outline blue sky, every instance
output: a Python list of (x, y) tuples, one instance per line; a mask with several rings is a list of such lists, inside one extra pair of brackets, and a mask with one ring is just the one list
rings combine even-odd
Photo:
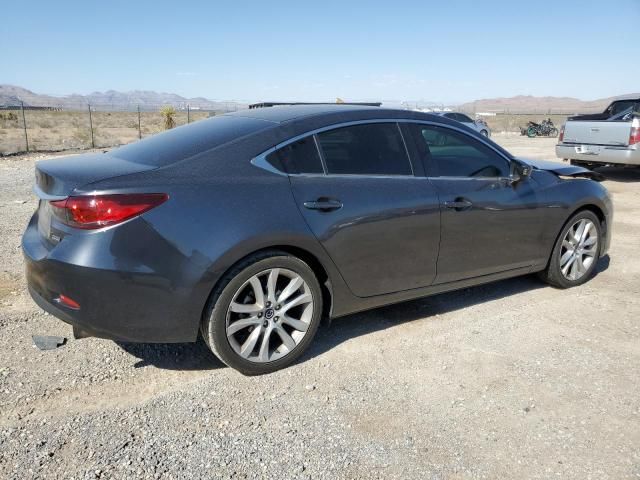
[(640, 20), (640, 0), (492, 1), (451, 0), (441, 1), (243, 1), (42, 1), (16, 0), (3, 2), (0, 29), (0, 82), (19, 85), (34, 91), (56, 95), (109, 90), (153, 90), (225, 100), (335, 100), (336, 96), (350, 100), (427, 100), (451, 102), (521, 94), (567, 96), (589, 99), (640, 91), (640, 67), (636, 37)]

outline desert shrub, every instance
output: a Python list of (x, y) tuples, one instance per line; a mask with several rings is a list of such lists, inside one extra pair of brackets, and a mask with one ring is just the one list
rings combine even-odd
[(175, 121), (175, 117), (177, 113), (174, 107), (170, 106), (165, 106), (161, 108), (160, 113), (163, 119), (164, 125), (165, 130), (171, 129), (175, 127), (176, 123)]

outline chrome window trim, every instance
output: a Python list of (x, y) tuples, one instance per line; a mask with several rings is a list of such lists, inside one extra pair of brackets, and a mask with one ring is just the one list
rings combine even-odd
[[(415, 174), (409, 153), (406, 145), (406, 141), (400, 127), (399, 123), (406, 123), (421, 124), (440, 127), (453, 130), (467, 136), (489, 148), (506, 161), (510, 167), (513, 160), (505, 155), (482, 138), (477, 138), (471, 135), (463, 129), (453, 125), (450, 125), (435, 121), (402, 118), (398, 119), (385, 118), (383, 119), (371, 119), (343, 122), (322, 127), (297, 135), (279, 143), (251, 159), (252, 164), (269, 172), (278, 174), (283, 176), (304, 177), (310, 176), (335, 177), (344, 176), (348, 177), (401, 178), (406, 178), (421, 177)], [(414, 172), (410, 175), (340, 174), (328, 174), (320, 146), (315, 136), (320, 133), (330, 130), (351, 126), (372, 123), (396, 123), (403, 141), (412, 172)], [(277, 150), (309, 136), (314, 136), (314, 141), (322, 162), (324, 174), (316, 173), (311, 173), (289, 174), (279, 170), (271, 165), (266, 159), (267, 156)], [(455, 177), (429, 176), (425, 171), (425, 178), (473, 178), (471, 177)], [(509, 178), (507, 177), (479, 177), (482, 178)]]

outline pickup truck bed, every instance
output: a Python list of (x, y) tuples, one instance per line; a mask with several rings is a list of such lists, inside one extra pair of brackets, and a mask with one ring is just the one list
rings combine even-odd
[(556, 156), (574, 164), (587, 164), (591, 166), (612, 164), (640, 166), (640, 99), (614, 101), (603, 113), (599, 114), (570, 117), (562, 128), (556, 150)]

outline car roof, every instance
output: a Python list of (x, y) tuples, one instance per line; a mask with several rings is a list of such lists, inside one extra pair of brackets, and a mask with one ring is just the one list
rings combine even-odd
[(279, 105), (268, 107), (249, 109), (225, 114), (225, 115), (249, 118), (254, 118), (278, 123), (282, 123), (307, 117), (313, 117), (336, 113), (361, 112), (369, 111), (376, 112), (382, 112), (390, 110), (378, 107), (343, 104), (304, 104), (300, 105)]
[(271, 122), (276, 126), (285, 124), (302, 130), (320, 127), (334, 123), (364, 120), (389, 119), (396, 119), (434, 121), (458, 126), (459, 123), (445, 116), (411, 110), (354, 105), (336, 104), (318, 104), (314, 105), (295, 105), (279, 106), (251, 109), (228, 113), (223, 115), (233, 118), (244, 118)]

